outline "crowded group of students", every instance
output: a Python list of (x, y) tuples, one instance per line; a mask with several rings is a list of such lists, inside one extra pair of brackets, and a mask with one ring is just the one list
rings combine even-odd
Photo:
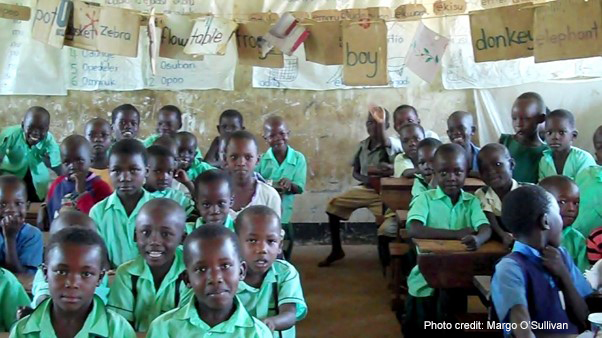
[[(256, 138), (244, 128), (243, 117), (236, 109), (223, 111), (217, 127), (219, 133), (203, 157), (195, 135), (182, 129), (182, 112), (171, 104), (157, 111), (157, 133), (139, 142), (140, 113), (133, 105), (124, 104), (111, 111), (111, 122), (98, 117), (87, 122), (82, 135), (69, 135), (58, 145), (49, 130), (50, 114), (42, 107), (31, 107), (25, 114), (21, 126), (5, 127), (0, 134), (0, 267), (0, 331), (11, 331), (11, 337), (38, 337), (49, 331), (62, 338), (89, 335), (124, 337), (145, 331), (149, 337), (173, 337), (179, 334), (260, 337), (295, 337), (295, 324), (308, 314), (298, 271), (290, 262), (295, 235), (291, 223), (295, 196), (304, 192), (306, 180), (306, 157), (288, 144), (290, 131), (284, 118), (272, 115), (263, 122), (263, 137), (270, 149), (260, 157)], [(587, 329), (585, 297), (597, 289), (582, 276), (602, 255), (602, 125), (593, 136), (596, 157), (572, 145), (578, 134), (573, 113), (562, 109), (549, 111), (538, 93), (524, 93), (515, 100), (511, 113), (515, 133), (479, 148), (471, 140), (476, 131), (472, 114), (462, 111), (452, 112), (447, 121), (449, 143), (443, 144), (435, 133), (422, 127), (417, 110), (408, 104), (397, 107), (391, 117), (397, 136), (387, 136), (390, 114), (382, 107), (370, 106), (365, 125), (369, 137), (361, 141), (353, 161), (353, 176), (360, 184), (331, 199), (326, 206), (333, 250), (318, 266), (327, 267), (344, 257), (339, 227), (356, 209), (367, 208), (384, 219), (378, 229), (379, 244), (396, 239), (400, 222), (392, 211), (385, 210), (371, 178), (391, 176), (413, 178), (412, 200), (405, 224), (410, 238), (461, 240), (468, 250), (476, 250), (490, 239), (502, 242), (511, 252), (496, 265), (490, 290), (494, 313), (503, 324), (530, 320), (567, 323), (561, 332), (576, 333)], [(408, 294), (399, 317), (405, 337), (417, 337), (427, 321), (450, 321), (455, 310), (467, 307), (464, 292), (432, 289), (409, 254), (406, 264)], [(24, 222), (29, 202), (44, 201), (36, 227)], [(35, 274), (31, 300), (13, 274)], [(481, 178), (485, 185), (473, 195), (462, 190), (466, 177)], [(511, 333), (517, 336), (533, 334), (520, 326)], [(49, 242), (44, 244), (40, 228), (50, 232)], [(52, 182), (49, 169), (59, 176)]]

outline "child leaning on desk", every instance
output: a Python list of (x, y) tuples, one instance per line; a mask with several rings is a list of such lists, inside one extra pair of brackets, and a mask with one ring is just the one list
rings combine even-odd
[[(456, 144), (444, 144), (439, 147), (435, 153), (433, 164), (435, 178), (438, 183), (437, 189), (429, 190), (421, 194), (412, 201), (407, 221), (408, 233), (410, 237), (415, 238), (460, 240), (467, 246), (468, 250), (476, 250), (490, 237), (491, 233), (489, 223), (482, 210), (478, 199), (462, 190), (467, 173), (468, 166), (466, 153), (462, 147)], [(424, 322), (434, 320), (447, 320), (449, 305), (453, 304), (458, 307), (466, 307), (466, 295), (460, 292), (447, 293), (440, 289), (437, 293), (427, 283), (418, 266), (414, 266), (408, 278), (408, 288), (409, 294), (406, 303), (406, 315), (401, 326), (405, 337), (417, 337), (424, 329)]]

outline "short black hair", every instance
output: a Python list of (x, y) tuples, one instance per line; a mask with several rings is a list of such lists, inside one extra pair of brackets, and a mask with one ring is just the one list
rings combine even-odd
[(148, 201), (141, 207), (139, 212), (137, 218), (146, 210), (160, 210), (163, 215), (168, 216), (166, 215), (172, 216), (175, 214), (181, 221), (181, 223), (175, 225), (181, 225), (180, 229), (184, 232), (187, 215), (186, 217), (186, 212), (182, 206), (174, 200), (169, 198), (155, 198)]
[(542, 187), (534, 185), (525, 185), (509, 192), (504, 198), (502, 204), (502, 221), (504, 225), (510, 229), (513, 234), (518, 234), (527, 235), (534, 229), (542, 216), (551, 211), (551, 195), (547, 192)]
[(168, 112), (172, 112), (176, 113), (177, 118), (179, 122), (180, 127), (181, 129), (182, 123), (182, 113), (180, 109), (176, 106), (174, 105), (165, 105), (159, 109), (159, 112), (164, 111)]
[(61, 143), (61, 147), (65, 146), (71, 146), (75, 144), (79, 144), (80, 146), (84, 146), (88, 151), (90, 154), (92, 151), (92, 147), (90, 143), (84, 136), (76, 134), (74, 134), (67, 136)]
[(558, 109), (551, 111), (546, 117), (546, 121), (552, 118), (559, 118), (566, 119), (569, 123), (569, 125), (573, 128), (575, 128), (575, 120), (574, 116), (570, 111), (563, 109)]
[(458, 155), (464, 158), (467, 162), (468, 164), (468, 160), (466, 152), (460, 145), (453, 143), (447, 143), (439, 146), (436, 151), (434, 155), (435, 159), (441, 156), (450, 155)]
[(96, 231), (82, 227), (68, 227), (59, 231), (51, 236), (47, 245), (46, 246), (46, 261), (48, 261), (48, 257), (54, 247), (64, 244), (71, 244), (85, 246), (96, 246), (100, 248), (101, 252), (101, 269), (105, 269), (108, 265), (108, 251), (105, 243), (101, 236)]
[(417, 150), (418, 150), (424, 147), (431, 147), (435, 149), (436, 149), (443, 144), (442, 143), (440, 140), (433, 138), (429, 138), (426, 138), (420, 141), (417, 146)]
[(447, 120), (457, 119), (461, 119), (465, 117), (469, 117), (472, 124), (474, 125), (474, 117), (472, 113), (465, 111), (454, 111), (448, 118)]
[(481, 148), (477, 156), (477, 161), (479, 169), (482, 168), (483, 160), (482, 156), (485, 156), (481, 154), (485, 154), (488, 152), (497, 151), (503, 153), (504, 157), (508, 159), (512, 158), (509, 152), (509, 151), (505, 145), (498, 143), (489, 143)]
[(190, 257), (189, 247), (192, 242), (199, 240), (210, 240), (222, 237), (230, 240), (233, 244), (236, 254), (241, 261), (242, 257), (240, 246), (237, 235), (232, 231), (222, 225), (210, 224), (206, 224), (196, 229), (189, 234), (186, 238), (183, 246), (183, 253), (185, 265), (190, 264)]
[(241, 126), (244, 126), (244, 120), (242, 115), (238, 110), (232, 109), (227, 109), (220, 114), (219, 121), (220, 125), (223, 118), (235, 118), (239, 120)]
[(423, 127), (419, 124), (415, 123), (407, 123), (400, 127), (398, 134), (399, 133), (401, 136), (401, 132), (405, 129), (410, 128), (415, 128), (419, 129), (422, 133), (423, 137), (425, 136), (425, 131)]
[(0, 178), (0, 190), (2, 190), (3, 189), (5, 185), (18, 185), (27, 200), (28, 197), (27, 194), (27, 189), (25, 184), (21, 179), (14, 175), (1, 175)]
[(119, 112), (128, 111), (133, 111), (137, 114), (138, 120), (139, 122), (140, 120), (140, 114), (136, 107), (134, 105), (130, 104), (122, 104), (113, 109), (112, 113), (111, 114), (111, 120), (113, 125)]
[(193, 138), (197, 144), (198, 146), (198, 141), (197, 137), (193, 133), (186, 131), (180, 131), (176, 133), (176, 135), (175, 140), (177, 144), (181, 138), (188, 137)]
[(552, 176), (548, 176), (541, 180), (538, 184), (540, 186), (549, 192), (552, 193), (551, 189), (553, 189), (553, 187), (557, 187), (563, 185), (570, 185), (577, 186), (574, 180), (569, 177), (562, 175), (554, 175)]
[(541, 95), (537, 93), (533, 92), (525, 92), (518, 96), (516, 100), (531, 100), (535, 101), (537, 105), (537, 109), (540, 114), (546, 114), (546, 110), (547, 108)]
[(394, 116), (393, 114), (394, 120), (398, 114), (401, 113), (402, 110), (409, 110), (413, 111), (418, 117), (418, 113), (415, 107), (405, 104), (403, 104), (399, 106), (394, 110)]
[(28, 108), (26, 112), (25, 113), (25, 117), (27, 117), (29, 115), (40, 113), (50, 120), (50, 114), (46, 108), (39, 106), (33, 106), (29, 108)]
[(230, 191), (232, 191), (232, 180), (230, 175), (226, 171), (219, 169), (212, 169), (202, 172), (194, 181), (195, 192), (199, 192), (199, 187), (204, 184), (205, 185), (218, 181), (222, 181), (226, 182)]
[(263, 205), (253, 205), (243, 210), (236, 218), (234, 224), (236, 234), (238, 234), (242, 225), (244, 219), (248, 216), (258, 216), (256, 215), (265, 216), (271, 216), (275, 218), (281, 227), (281, 220), (277, 213), (271, 208), (267, 206)]
[(170, 150), (163, 146), (157, 145), (152, 145), (146, 149), (148, 158), (155, 157), (171, 157), (175, 159), (175, 155)]
[(239, 130), (231, 134), (226, 143), (226, 150), (232, 140), (247, 140), (251, 141), (256, 145), (254, 146), (258, 147), (258, 143), (256, 137), (251, 133), (245, 130)]
[(131, 156), (139, 155), (142, 157), (144, 165), (147, 166), (148, 164), (148, 157), (146, 149), (143, 144), (139, 141), (134, 139), (123, 139), (113, 144), (110, 150), (109, 157), (116, 155), (120, 155)]

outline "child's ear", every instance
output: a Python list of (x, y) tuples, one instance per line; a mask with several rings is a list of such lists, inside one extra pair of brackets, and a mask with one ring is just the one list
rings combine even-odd
[(509, 164), (511, 171), (513, 171), (515, 167), (516, 164), (514, 159), (512, 158), (509, 159)]
[(579, 134), (577, 130), (574, 130), (572, 133), (573, 139), (576, 139), (578, 135)]
[(550, 228), (548, 220), (548, 215), (546, 212), (539, 217), (539, 222), (542, 230), (549, 230)]
[(149, 166), (146, 166), (145, 169), (145, 178), (148, 178), (150, 171)]
[(43, 271), (44, 280), (47, 284), (48, 282), (48, 275), (47, 277), (48, 272), (48, 268), (46, 264), (44, 263), (41, 264), (42, 273)]
[(242, 260), (240, 263), (239, 278), (239, 280), (243, 281), (245, 279), (247, 270), (247, 265), (246, 261)]

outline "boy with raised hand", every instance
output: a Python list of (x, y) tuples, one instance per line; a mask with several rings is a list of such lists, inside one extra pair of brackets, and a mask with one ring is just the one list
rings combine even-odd
[(46, 196), (50, 179), (48, 168), (52, 169), (57, 175), (61, 175), (62, 171), (59, 147), (53, 136), (49, 131), (50, 115), (46, 108), (35, 106), (27, 110), (20, 126), (12, 126), (4, 128), (0, 135), (0, 174), (13, 174), (24, 181), (29, 202), (41, 202)]

